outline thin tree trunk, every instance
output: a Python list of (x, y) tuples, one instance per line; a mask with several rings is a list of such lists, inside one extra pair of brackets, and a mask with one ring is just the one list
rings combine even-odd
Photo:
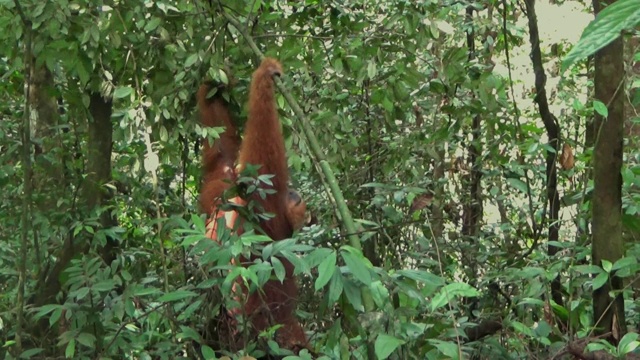
[[(482, 152), (481, 135), (481, 120), (479, 115), (474, 115), (472, 121), (472, 126), (471, 130), (472, 138), (471, 142), (468, 147), (468, 156), (467, 160), (470, 168), (470, 173), (467, 178), (466, 185), (469, 191), (469, 195), (463, 205), (463, 220), (461, 233), (467, 241), (474, 242), (480, 231), (480, 227), (482, 219), (483, 210), (481, 180), (482, 176), (481, 167), (481, 161), (480, 157)], [(475, 31), (472, 26), (467, 33), (468, 58), (470, 62), (476, 58), (475, 39)], [(469, 281), (474, 285), (477, 271), (475, 267), (468, 270)], [(474, 8), (470, 6), (466, 11), (467, 22), (472, 25)], [(475, 254), (470, 254), (470, 257), (475, 258)]]
[[(366, 119), (367, 149), (367, 155), (365, 164), (367, 171), (367, 182), (375, 182), (377, 160), (375, 143), (374, 134), (378, 134), (374, 129), (375, 122), (370, 110), (370, 81), (365, 81), (363, 85)], [(379, 232), (376, 232), (363, 242), (363, 253), (368, 260), (375, 266), (380, 266), (379, 256), (378, 252), (380, 239)], [(375, 196), (375, 188), (369, 188), (367, 192), (370, 204)], [(372, 214), (376, 222), (380, 223), (378, 211), (375, 207), (371, 207)]]
[[(548, 226), (548, 242), (557, 242), (559, 239), (559, 231), (560, 227), (559, 218), (560, 201), (557, 189), (557, 159), (559, 148), (559, 141), (560, 129), (556, 118), (550, 111), (545, 87), (546, 85), (546, 75), (543, 66), (536, 12), (535, 11), (535, 0), (526, 0), (525, 3), (527, 12), (530, 41), (532, 47), (531, 56), (535, 77), (535, 84), (536, 94), (534, 101), (537, 103), (540, 115), (546, 129), (550, 150), (547, 150), (546, 157), (546, 190), (549, 209), (549, 214), (547, 222)], [(551, 283), (551, 297), (555, 303), (562, 306), (563, 302), (562, 288), (559, 274)], [(553, 258), (560, 249), (550, 244), (548, 247), (548, 255)]]
[[(21, 237), (19, 267), (18, 290), (16, 298), (17, 318), (17, 323), (15, 333), (16, 352), (19, 354), (23, 352), (23, 344), (22, 339), (25, 320), (25, 291), (27, 275), (27, 269), (29, 237), (31, 227), (32, 183), (32, 176), (31, 155), (32, 155), (30, 122), (31, 112), (31, 105), (29, 99), (29, 94), (31, 83), (31, 76), (27, 75), (25, 90), (25, 100), (22, 127), (22, 142), (23, 152), (22, 165), (24, 173), (23, 176), (23, 197), (21, 223)], [(30, 30), (32, 24), (26, 18), (21, 8), (18, 3), (17, 8), (22, 19), (25, 30), (25, 52), (24, 56), (25, 62), (25, 73), (30, 75), (31, 69), (30, 63), (28, 60), (32, 58), (32, 34)]]
[[(595, 98), (607, 105), (609, 115), (605, 118), (595, 113), (595, 122), (596, 134), (594, 152), (594, 172), (593, 211), (592, 226), (593, 230), (592, 259), (594, 265), (601, 266), (604, 259), (613, 263), (624, 255), (624, 246), (622, 236), (622, 221), (621, 196), (622, 182), (621, 171), (623, 155), (624, 108), (624, 80), (623, 39), (619, 38), (595, 54)], [(620, 292), (613, 300), (608, 292), (621, 290), (623, 286), (622, 278), (612, 276), (609, 282), (593, 292), (594, 319), (597, 333), (601, 334), (612, 332), (610, 340), (617, 341), (626, 331), (623, 296)], [(594, 0), (594, 10), (596, 14), (601, 10), (601, 6), (614, 2)]]

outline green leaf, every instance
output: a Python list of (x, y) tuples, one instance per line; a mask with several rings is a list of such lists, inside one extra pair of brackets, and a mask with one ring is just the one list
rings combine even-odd
[(464, 283), (452, 283), (445, 286), (441, 291), (446, 292), (450, 294), (455, 296), (466, 297), (475, 297), (479, 295), (478, 290), (468, 284)]
[(387, 97), (384, 97), (382, 103), (383, 107), (386, 111), (390, 113), (394, 110), (394, 106), (392, 101)]
[(205, 360), (208, 360), (217, 359), (215, 352), (212, 348), (206, 345), (202, 345), (200, 349), (201, 349), (202, 355), (204, 356)]
[[(287, 239), (278, 241), (272, 243), (268, 245), (273, 247), (273, 254), (281, 254), (286, 251), (295, 251), (299, 250), (293, 247), (296, 246), (296, 239)], [(265, 241), (272, 241), (268, 236)]]
[(376, 339), (375, 344), (375, 352), (378, 359), (385, 359), (389, 357), (399, 346), (405, 343), (404, 341), (395, 337), (384, 334), (380, 334)]
[(75, 295), (76, 300), (80, 300), (87, 296), (89, 294), (90, 290), (90, 288), (86, 287), (79, 289)]
[(82, 96), (82, 101), (83, 105), (85, 108), (89, 108), (90, 102), (90, 96), (89, 98), (88, 94), (83, 93)]
[(281, 252), (281, 256), (288, 260), (293, 265), (295, 269), (294, 274), (299, 274), (303, 273), (306, 274), (310, 274), (310, 270), (306, 262), (302, 261), (296, 254), (288, 250), (284, 250)]
[(304, 259), (310, 267), (316, 267), (328, 257), (329, 257), (331, 253), (335, 253), (335, 250), (330, 249), (326, 248), (317, 248), (310, 252)]
[(203, 217), (197, 214), (192, 214), (191, 217), (191, 222), (194, 226), (196, 231), (202, 234), (206, 233), (206, 226), (205, 221)]
[(133, 292), (134, 297), (135, 296), (143, 296), (152, 295), (156, 294), (160, 292), (157, 288), (147, 288), (137, 285), (139, 286), (136, 286)]
[(432, 339), (428, 341), (433, 344), (440, 352), (448, 358), (453, 359), (459, 359), (459, 350), (458, 345), (454, 342), (448, 342)]
[(41, 3), (37, 5), (32, 12), (32, 16), (35, 18), (36, 18), (43, 14), (45, 6), (45, 3)]
[(63, 309), (64, 308), (60, 307), (55, 310), (54, 310), (49, 319), (49, 323), (52, 327), (55, 323), (57, 323), (60, 318), (61, 318)]
[(245, 269), (241, 267), (236, 267), (228, 273), (221, 287), (222, 294), (226, 294), (231, 293), (231, 290), (232, 286), (235, 282), (236, 278), (242, 274)]
[[(252, 233), (246, 233), (248, 234), (243, 234), (241, 237), (242, 244), (246, 246), (250, 246), (254, 244), (270, 242), (272, 242), (272, 239), (265, 235), (258, 234)], [(270, 253), (269, 256), (271, 255)]]
[(598, 342), (592, 342), (587, 345), (585, 349), (589, 352), (602, 351), (609, 351), (613, 350), (613, 346), (609, 343), (601, 340)]
[(96, 26), (91, 26), (89, 30), (91, 35), (91, 37), (94, 43), (96, 43), (96, 44), (100, 42), (101, 37), (99, 28)]
[(562, 70), (563, 72), (577, 61), (585, 59), (618, 38), (622, 30), (634, 28), (640, 21), (640, 1), (636, 0), (617, 0), (612, 4), (605, 7), (585, 29), (580, 39), (565, 58), (562, 64)]
[(83, 85), (87, 84), (90, 79), (90, 74), (83, 61), (77, 61), (75, 69), (77, 74), (82, 85)]
[(430, 285), (434, 287), (438, 287), (444, 285), (445, 281), (440, 277), (429, 272), (422, 270), (412, 270), (406, 269), (408, 270), (401, 270), (397, 272), (398, 275), (405, 276), (413, 280), (421, 282), (426, 285)]
[(343, 63), (341, 59), (340, 58), (336, 58), (333, 64), (335, 72), (339, 74), (342, 73), (343, 69)]
[(331, 305), (338, 301), (338, 300), (342, 294), (344, 286), (342, 275), (338, 270), (338, 272), (334, 272), (333, 276), (332, 276), (327, 295), (329, 303), (328, 305)]
[(430, 304), (432, 312), (439, 308), (447, 304), (451, 301), (453, 301), (455, 297), (474, 297), (478, 296), (479, 292), (474, 288), (467, 284), (463, 283), (453, 283), (447, 285), (438, 291), (438, 292), (433, 298)]
[(195, 64), (198, 59), (198, 55), (199, 54), (195, 53), (193, 54), (192, 54), (188, 57), (187, 58), (185, 62), (185, 67), (190, 67)]
[(123, 87), (119, 87), (115, 90), (113, 95), (114, 99), (118, 99), (126, 97), (131, 95), (133, 91), (133, 88), (129, 86), (125, 86)]
[(592, 282), (592, 286), (593, 290), (596, 290), (600, 288), (607, 283), (607, 282), (609, 278), (609, 274), (605, 272), (602, 272), (595, 277)]
[(625, 355), (630, 353), (640, 346), (640, 342), (638, 340), (638, 333), (626, 333), (620, 341), (618, 345), (618, 353), (621, 355)]
[(40, 353), (45, 349), (41, 348), (32, 348), (34, 349), (30, 349), (26, 350), (20, 354), (20, 359), (28, 359)]
[(575, 266), (571, 269), (573, 270), (580, 274), (598, 274), (602, 272), (603, 270), (602, 268), (596, 265), (577, 265), (579, 266)]
[(166, 128), (166, 127), (161, 125), (160, 128), (160, 140), (164, 142), (166, 142), (167, 141), (169, 136), (168, 137), (168, 132)]
[(569, 315), (569, 312), (565, 307), (558, 304), (553, 301), (551, 301), (551, 307), (554, 313), (562, 319), (564, 320), (568, 319)]
[(519, 179), (515, 178), (507, 178), (506, 181), (509, 184), (514, 187), (518, 190), (524, 193), (528, 193), (528, 187), (526, 183)]
[(545, 304), (543, 300), (528, 297), (523, 299), (517, 303), (518, 306), (525, 305), (531, 305), (538, 306), (542, 307)]
[(637, 259), (634, 257), (628, 256), (617, 260), (611, 269), (613, 271), (629, 267), (638, 263)]
[[(259, 11), (259, 10), (263, 4), (263, 1), (259, 0), (256, 0), (251, 2), (251, 6), (252, 6), (249, 12), (252, 13)], [(249, 8), (248, 5), (247, 8)]]
[(543, 320), (538, 322), (538, 326), (534, 329), (536, 335), (540, 337), (548, 337), (551, 332), (551, 326), (545, 321)]
[(181, 333), (179, 334), (178, 334), (180, 339), (190, 339), (194, 340), (199, 341), (201, 337), (199, 333), (190, 327), (186, 326), (180, 326)]
[(345, 251), (341, 251), (341, 255), (346, 265), (356, 279), (357, 279), (365, 285), (371, 285), (371, 276), (368, 269), (363, 260), (364, 258), (361, 256), (357, 257), (353, 254), (349, 252)]
[(605, 272), (610, 273), (612, 269), (612, 263), (610, 261), (602, 259), (602, 268), (603, 268)]
[(77, 341), (81, 344), (87, 347), (92, 348), (95, 346), (95, 342), (96, 340), (95, 336), (89, 333), (80, 333), (77, 338)]
[(135, 311), (136, 311), (134, 302), (130, 299), (128, 297), (125, 301), (125, 310), (126, 314), (130, 317), (134, 317), (135, 315)]
[(151, 32), (157, 28), (161, 22), (161, 19), (156, 17), (152, 17), (150, 21), (148, 21), (144, 28), (144, 31), (147, 32)]
[(223, 84), (227, 85), (229, 84), (229, 80), (227, 75), (226, 72), (221, 69), (219, 71), (219, 76), (220, 80)]
[(115, 286), (115, 282), (112, 280), (106, 280), (97, 283), (92, 286), (92, 289), (98, 291), (108, 291), (112, 290)]
[(318, 276), (315, 282), (314, 288), (317, 291), (326, 285), (331, 279), (336, 269), (337, 256), (335, 251), (331, 251), (331, 253), (322, 261), (318, 267)]
[(369, 61), (368, 63), (367, 70), (367, 74), (369, 78), (370, 79), (374, 79), (377, 73), (377, 69), (375, 61)]
[(166, 294), (160, 297), (157, 301), (162, 302), (172, 302), (188, 298), (197, 296), (198, 294), (194, 292), (186, 290), (178, 290)]
[(354, 281), (347, 279), (344, 283), (344, 293), (348, 301), (351, 305), (357, 311), (364, 311), (364, 307), (362, 303), (362, 294), (358, 285)]
[(511, 326), (515, 331), (517, 333), (522, 334), (529, 337), (534, 337), (534, 335), (533, 331), (529, 326), (522, 323), (518, 321), (513, 321), (511, 322)]
[(71, 339), (67, 345), (65, 349), (65, 357), (68, 358), (74, 358), (75, 352), (75, 339)]
[(199, 234), (196, 235), (191, 235), (184, 237), (182, 242), (180, 244), (184, 247), (186, 248), (201, 240), (206, 239), (210, 241), (212, 240), (207, 238), (203, 235)]
[(61, 309), (63, 305), (55, 304), (48, 304), (50, 305), (45, 305), (39, 308), (39, 310), (36, 314), (34, 318), (39, 319), (45, 315), (57, 309)]
[(594, 100), (593, 105), (594, 109), (597, 113), (603, 117), (608, 117), (608, 110), (605, 104), (598, 100)]
[(281, 261), (276, 257), (272, 257), (271, 259), (271, 263), (275, 274), (277, 279), (281, 282), (283, 282), (285, 278), (286, 272), (286, 271)]
[(370, 287), (372, 297), (374, 301), (379, 308), (383, 308), (389, 301), (389, 294), (388, 290), (381, 281), (374, 281)]

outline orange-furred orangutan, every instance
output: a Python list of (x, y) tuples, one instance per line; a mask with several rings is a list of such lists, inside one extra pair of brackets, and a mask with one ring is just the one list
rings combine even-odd
[[(204, 127), (225, 127), (224, 131), (212, 146), (205, 142), (203, 153), (203, 182), (199, 201), (201, 210), (211, 216), (207, 235), (216, 241), (217, 218), (226, 217), (227, 228), (234, 229), (235, 221), (241, 221), (237, 212), (219, 210), (224, 192), (232, 186), (237, 176), (248, 164), (259, 165), (258, 175), (273, 174), (271, 189), (276, 191), (263, 198), (254, 194), (251, 200), (260, 204), (264, 212), (272, 213), (273, 217), (260, 221), (259, 225), (265, 235), (276, 241), (291, 237), (294, 231), (302, 227), (306, 219), (306, 205), (298, 193), (287, 186), (289, 178), (284, 141), (275, 100), (275, 85), (273, 77), (282, 75), (282, 67), (276, 59), (265, 58), (253, 75), (249, 95), (249, 112), (242, 143), (234, 125), (226, 103), (219, 91), (207, 100), (207, 95), (213, 87), (210, 83), (203, 84), (197, 94), (201, 120)], [(296, 352), (309, 346), (306, 335), (294, 315), (297, 299), (297, 285), (293, 273), (294, 267), (287, 259), (279, 258), (286, 270), (284, 281), (269, 280), (262, 289), (249, 294), (243, 286), (244, 306), (233, 314), (245, 314), (254, 331), (254, 335), (277, 324), (283, 325), (276, 333), (276, 339), (280, 346)], [(247, 200), (237, 197), (229, 201), (246, 206)], [(242, 226), (237, 226), (236, 231), (242, 232)]]

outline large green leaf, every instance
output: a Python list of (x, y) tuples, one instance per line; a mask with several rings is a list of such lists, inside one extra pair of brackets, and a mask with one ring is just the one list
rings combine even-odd
[(322, 261), (318, 267), (318, 276), (315, 282), (314, 287), (317, 292), (319, 290), (326, 285), (333, 276), (337, 268), (336, 266), (337, 256), (335, 251), (333, 251)]
[(563, 71), (567, 69), (577, 61), (585, 59), (607, 45), (620, 36), (623, 30), (633, 29), (636, 25), (640, 24), (640, 1), (634, 0), (617, 0), (598, 13), (595, 20), (590, 23), (585, 29), (581, 38), (568, 54), (563, 61), (562, 66)]
[(351, 252), (347, 251), (341, 251), (340, 253), (347, 267), (351, 272), (353, 276), (365, 285), (371, 284), (371, 276), (367, 265), (363, 256), (356, 255)]
[(375, 347), (375, 352), (378, 359), (387, 359), (400, 345), (404, 344), (404, 341), (395, 337), (385, 334), (381, 334), (377, 336), (374, 347)]

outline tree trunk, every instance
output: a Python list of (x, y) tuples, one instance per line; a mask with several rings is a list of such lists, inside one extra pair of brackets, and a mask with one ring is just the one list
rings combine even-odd
[[(370, 110), (370, 95), (369, 90), (370, 82), (366, 80), (364, 90), (364, 102), (366, 106), (366, 125), (367, 147), (367, 153), (365, 165), (367, 170), (367, 182), (371, 183), (375, 182), (377, 169), (377, 145), (376, 147), (377, 137), (373, 134), (378, 134), (377, 129), (374, 129), (375, 121), (374, 116)], [(375, 266), (381, 266), (379, 251), (380, 243), (379, 232), (376, 232), (363, 242), (363, 255)], [(368, 211), (371, 211), (372, 220), (380, 224), (382, 224), (378, 209), (374, 206), (370, 206)], [(375, 189), (370, 187), (367, 191), (368, 199), (368, 204), (371, 204), (375, 196)], [(363, 212), (366, 212), (366, 207)], [(393, 246), (391, 243), (389, 246)], [(391, 249), (385, 249), (388, 251)]]
[[(98, 207), (103, 206), (110, 201), (111, 196), (103, 186), (112, 180), (111, 175), (112, 138), (113, 128), (111, 119), (112, 111), (112, 99), (106, 99), (99, 93), (93, 92), (90, 97), (90, 104), (89, 109), (91, 116), (88, 129), (88, 142), (87, 175), (84, 187), (84, 196), (89, 212), (93, 211)], [(108, 266), (115, 258), (116, 244), (114, 240), (107, 238), (107, 242), (100, 252), (102, 257)], [(100, 216), (100, 223), (103, 228), (109, 228), (117, 225), (117, 220), (111, 215), (112, 211), (101, 211)]]
[[(36, 68), (34, 58), (30, 67), (29, 101), (36, 115), (30, 119), (30, 131), (31, 141), (35, 146), (35, 160), (32, 179), (33, 191), (37, 198), (34, 202), (34, 210), (40, 212), (45, 218), (49, 218), (51, 211), (57, 208), (56, 202), (60, 198), (67, 184), (63, 177), (63, 165), (62, 157), (55, 156), (63, 151), (59, 135), (55, 129), (59, 126), (60, 120), (56, 98), (53, 94), (55, 89), (53, 74), (44, 66)], [(47, 248), (47, 244), (41, 246), (38, 232), (34, 230), (33, 239), (35, 272), (40, 274), (40, 268), (43, 263), (43, 253)]]
[[(622, 183), (621, 170), (623, 153), (624, 105), (624, 91), (623, 40), (619, 38), (595, 54), (595, 98), (608, 106), (608, 118), (603, 118), (600, 114), (595, 114), (596, 138), (594, 152), (594, 181), (592, 226), (593, 230), (592, 259), (594, 265), (602, 266), (602, 260), (607, 260), (613, 263), (623, 256), (621, 195)], [(623, 298), (621, 292), (612, 300), (608, 292), (622, 289), (623, 283), (621, 278), (612, 276), (607, 284), (593, 291), (594, 320), (597, 334), (612, 333), (611, 340), (619, 340), (626, 330)], [(594, 8), (596, 15), (601, 9), (601, 5), (606, 5), (613, 2), (594, 0)]]
[(37, 115), (32, 123), (32, 140), (35, 145), (35, 156), (34, 189), (37, 194), (42, 194), (35, 203), (38, 210), (45, 214), (57, 208), (56, 203), (69, 186), (69, 180), (65, 178), (66, 155), (68, 151), (63, 144), (63, 134), (60, 130), (62, 124), (61, 119), (53, 74), (44, 66), (36, 68), (34, 59), (31, 68), (29, 99)]
[[(625, 127), (624, 136), (627, 140), (626, 150), (627, 154), (637, 153), (640, 148), (640, 126), (634, 120), (636, 114), (640, 113), (640, 101), (638, 101), (640, 93), (640, 86), (636, 85), (630, 88), (628, 94), (625, 98)], [(640, 60), (635, 60), (635, 55), (640, 47), (640, 35), (633, 35), (624, 39), (624, 54), (625, 68), (628, 72), (626, 77), (631, 78), (636, 78), (640, 77)], [(640, 232), (630, 227), (623, 227), (623, 241), (626, 243), (637, 242), (640, 237)], [(633, 279), (626, 279), (625, 284), (630, 284), (633, 289), (633, 299), (636, 300), (640, 299), (640, 279), (635, 278)], [(634, 218), (640, 219), (639, 215)]]
[[(540, 48), (540, 41), (534, 0), (526, 0), (525, 2), (527, 13), (530, 42), (532, 48), (531, 53), (532, 64), (534, 69), (536, 94), (534, 100), (538, 106), (539, 113), (545, 127), (551, 150), (547, 150), (546, 155), (546, 191), (549, 208), (549, 216), (547, 221), (548, 233), (548, 242), (557, 242), (559, 239), (559, 231), (560, 227), (559, 218), (560, 201), (557, 189), (557, 157), (560, 146), (560, 129), (556, 117), (550, 112), (546, 90), (546, 76), (542, 60), (542, 54)], [(562, 306), (563, 302), (562, 287), (559, 274), (551, 283), (551, 297), (555, 303)], [(560, 249), (550, 244), (547, 252), (550, 257), (554, 257)]]
[[(112, 105), (111, 100), (105, 100), (99, 93), (92, 93), (90, 97), (90, 110), (91, 118), (88, 122), (88, 133), (87, 176), (83, 186), (81, 203), (86, 205), (80, 213), (88, 215), (98, 207), (102, 206), (110, 198), (104, 191), (103, 185), (111, 180), (112, 125), (111, 121)], [(54, 302), (56, 296), (61, 289), (60, 278), (61, 273), (76, 254), (86, 253), (90, 247), (89, 239), (75, 238), (70, 234), (65, 241), (54, 265), (51, 270), (37, 288), (39, 291), (34, 301), (35, 306), (40, 306)], [(115, 243), (109, 239), (101, 251), (102, 256), (106, 263), (110, 264), (114, 257)], [(108, 228), (115, 225), (115, 219), (111, 218), (110, 211), (103, 211), (100, 217), (102, 228)], [(48, 323), (40, 325), (42, 333), (46, 333), (46, 329), (41, 326), (48, 327)]]
[[(463, 204), (462, 223), (462, 228), (461, 233), (465, 240), (469, 242), (469, 249), (477, 249), (476, 243), (480, 230), (483, 217), (482, 189), (481, 184), (482, 173), (481, 171), (482, 165), (480, 156), (482, 152), (481, 133), (481, 120), (479, 115), (474, 115), (472, 119), (472, 125), (471, 129), (472, 139), (467, 149), (468, 155), (467, 159), (470, 170), (470, 172), (463, 183), (468, 189), (469, 193)], [(475, 30), (472, 25), (467, 32), (468, 62), (474, 61), (476, 57), (475, 36)], [(476, 286), (477, 270), (476, 256), (475, 251), (471, 254), (467, 254), (469, 258), (474, 259), (468, 264), (469, 268), (466, 272), (469, 281), (472, 286)], [(474, 8), (470, 6), (466, 8), (466, 18), (469, 24), (473, 24), (473, 16)]]

